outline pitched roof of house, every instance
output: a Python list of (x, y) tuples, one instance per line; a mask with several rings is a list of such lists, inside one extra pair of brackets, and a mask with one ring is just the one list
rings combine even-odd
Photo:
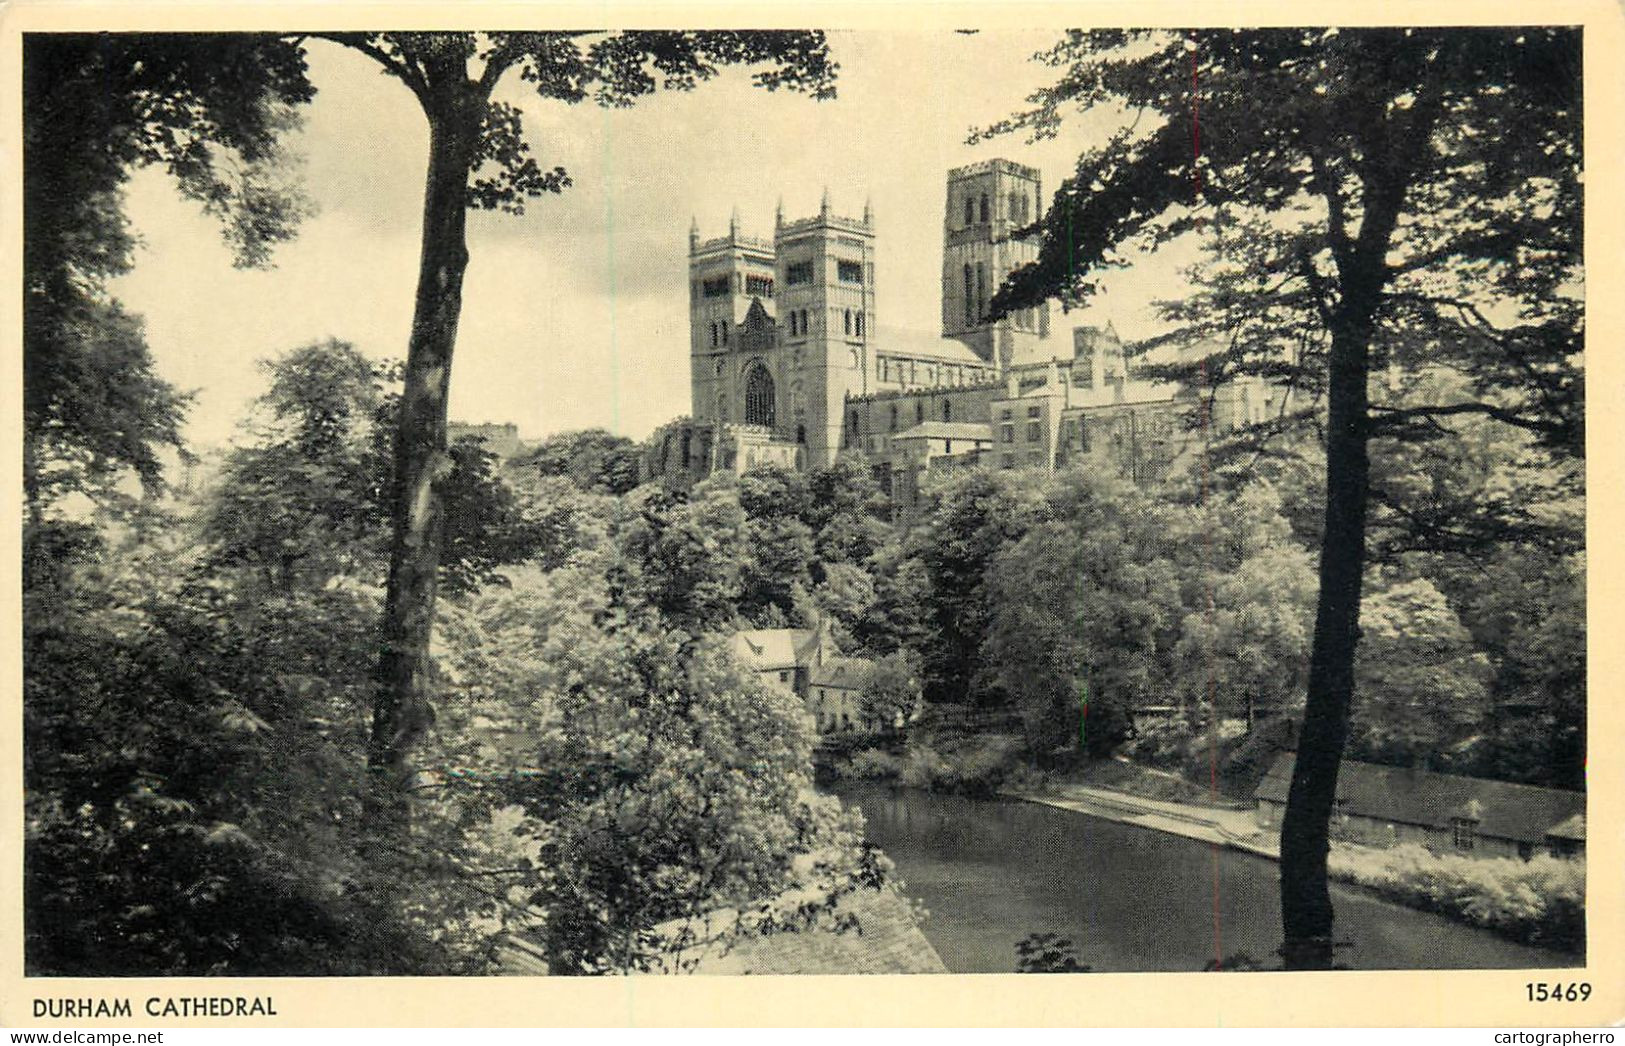
[(992, 441), (991, 426), (987, 423), (924, 421), (893, 437), (894, 441), (927, 438), (960, 439)]
[[(1537, 844), (1560, 829), (1566, 834), (1559, 837), (1583, 839), (1585, 799), (1584, 793), (1344, 760), (1339, 771), (1337, 800), (1346, 814), (1437, 828), (1448, 828), (1454, 818), (1477, 818), (1477, 834)], [(1255, 792), (1258, 799), (1285, 803), (1296, 754), (1284, 753), (1277, 758)]]
[(759, 629), (742, 631), (735, 634), (733, 642), (737, 654), (760, 669), (778, 669), (807, 666), (812, 662), (819, 643), (817, 630), (808, 629)]
[(827, 659), (813, 673), (810, 681), (813, 686), (827, 686), (854, 689), (859, 687), (874, 665), (870, 660), (861, 658), (836, 657)]
[[(864, 889), (838, 900), (833, 917), (826, 915), (810, 927), (790, 931), (732, 936), (739, 919), (734, 911), (712, 912), (690, 923), (676, 920), (655, 929), (675, 940), (684, 930), (702, 940), (669, 956), (668, 965), (674, 970), (703, 975), (899, 974), (948, 972), (939, 955), (920, 931), (906, 902), (894, 889)], [(500, 974), (539, 977), (548, 973), (545, 955), (535, 942), (520, 934), (509, 934), (498, 947)]]

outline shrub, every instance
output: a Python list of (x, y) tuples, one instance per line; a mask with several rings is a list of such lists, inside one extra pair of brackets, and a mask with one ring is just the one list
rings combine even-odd
[(1171, 717), (1166, 719), (1148, 719), (1136, 726), (1134, 737), (1125, 743), (1121, 749), (1124, 755), (1140, 763), (1165, 769), (1176, 769), (1182, 766), (1189, 756), (1193, 740), (1198, 734), (1184, 717)]
[(1511, 858), (1486, 859), (1434, 854), (1419, 845), (1411, 844), (1384, 850), (1335, 846), (1328, 865), (1331, 876), (1361, 885), (1402, 903), (1450, 916), (1528, 944), (1576, 952), (1584, 949), (1584, 867), (1581, 862), (1542, 855), (1527, 861)]
[(902, 776), (902, 763), (899, 757), (879, 749), (870, 748), (856, 752), (843, 764), (838, 768), (839, 775), (850, 779), (864, 780), (896, 781)]
[(1020, 759), (1023, 748), (1020, 738), (1008, 735), (987, 735), (953, 740), (939, 738), (933, 743), (912, 740), (899, 755), (872, 748), (857, 752), (841, 767), (840, 774), (851, 779), (890, 781), (925, 790), (991, 797), (1013, 774), (1027, 772)]

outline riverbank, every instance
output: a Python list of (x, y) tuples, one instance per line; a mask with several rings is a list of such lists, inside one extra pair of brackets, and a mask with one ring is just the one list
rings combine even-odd
[(1239, 850), (1274, 860), (1279, 860), (1278, 841), (1273, 834), (1258, 827), (1250, 811), (1197, 805), (1147, 797), (1080, 783), (1059, 782), (1046, 785), (1042, 790), (1014, 788), (1004, 789), (1000, 793), (1009, 798), (1041, 804)]
[[(1492, 932), (1518, 943), (1576, 955), (1584, 953), (1584, 870), (1577, 862), (1546, 856), (1527, 860), (1432, 854), (1418, 846), (1384, 849), (1334, 842), (1329, 869), (1331, 878), (1369, 891), (1390, 901)], [(1276, 833), (1259, 828), (1249, 810), (1156, 799), (1078, 782), (1058, 782), (1039, 789), (1004, 789), (1003, 796), (1224, 847), (1278, 862), (1280, 845)]]
[[(1018, 945), (1038, 932), (1057, 935), (1075, 946), (1078, 960), (1098, 972), (1196, 972), (1211, 960), (1246, 955), (1265, 963), (1280, 943), (1278, 865), (1264, 856), (1214, 847), (1207, 842), (1063, 808), (1058, 793), (1045, 803), (927, 791), (886, 782), (844, 780), (829, 790), (864, 813), (866, 838), (891, 858), (905, 893), (930, 913), (920, 928), (952, 973), (1008, 973), (1018, 968)], [(1572, 955), (1524, 946), (1458, 921), (1396, 904), (1363, 887), (1332, 883), (1341, 939), (1353, 942), (1338, 958), (1353, 969), (1532, 969), (1574, 965)]]

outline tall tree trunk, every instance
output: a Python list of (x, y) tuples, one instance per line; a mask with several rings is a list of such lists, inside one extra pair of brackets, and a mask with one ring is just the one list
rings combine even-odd
[(446, 450), (447, 398), (468, 253), (466, 243), (467, 180), (480, 126), (477, 116), (470, 117), (468, 93), (448, 90), (429, 109), (430, 153), (424, 204), (420, 268), (398, 423), (393, 448), (394, 483), (393, 532), (369, 759), (369, 816), (376, 829), (404, 820), (411, 773), (409, 754), (432, 722), (429, 648), (434, 617), (443, 523), (442, 497), (436, 486), (451, 466)]
[(1367, 392), (1370, 316), (1334, 331), (1330, 363), (1326, 512), (1319, 566), (1319, 589), (1306, 704), (1280, 840), (1281, 901), (1284, 939), (1282, 953), (1287, 969), (1331, 969), (1333, 959), (1333, 914), (1327, 876), (1329, 830), (1354, 685), (1353, 668), (1357, 641), (1363, 570), (1369, 465), (1367, 441)]

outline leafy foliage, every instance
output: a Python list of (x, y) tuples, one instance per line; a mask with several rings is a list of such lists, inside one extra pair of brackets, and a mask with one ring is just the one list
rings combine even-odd
[[(469, 972), (484, 969), (489, 942), (474, 930), (479, 915), (465, 897), (434, 898), (422, 856), (388, 851), (361, 860), (359, 786), (364, 758), (367, 667), (378, 603), (368, 591), (344, 585), (278, 594), (257, 587), (239, 588), (196, 568), (202, 559), (170, 520), (169, 535), (54, 549), (51, 574), (31, 573), (25, 597), (25, 919), (28, 966), (36, 975), (250, 975)], [(455, 853), (455, 846), (425, 822), (425, 853)]]
[(640, 448), (632, 441), (599, 428), (565, 433), (551, 437), (531, 451), (519, 457), (509, 466), (518, 473), (530, 472), (539, 477), (566, 477), (581, 490), (614, 495), (626, 493), (638, 485), (640, 478)]
[(1077, 957), (1077, 949), (1071, 940), (1057, 934), (1045, 932), (1030, 935), (1016, 944), (1016, 951), (1018, 960), (1016, 973), (1091, 973), (1091, 967), (1081, 964)]
[[(204, 509), (203, 533), (214, 548), (210, 562), (217, 568), (249, 569), (272, 585), (316, 587), (339, 575), (383, 583), (391, 496), (388, 445), (399, 393), (390, 386), (399, 380), (399, 367), (373, 364), (347, 343), (329, 341), (303, 347), (264, 364), (273, 381), (258, 404), (257, 444), (234, 451), (227, 459), (219, 488)], [(495, 475), (494, 458), (470, 438), (451, 447), (448, 473), (441, 481), (450, 526), (440, 568), (442, 585), (453, 595), (503, 580), (502, 567), (530, 558), (544, 541), (543, 525), (526, 517), (516, 494)]]
[[(569, 567), (546, 575), (527, 574), (510, 590), (485, 596), (452, 620), (449, 638), (454, 714), (482, 728), (526, 773), (490, 786), (500, 802), (523, 810), (507, 827), (523, 845), (523, 859), (496, 880), (521, 908), (536, 913), (532, 928), (556, 972), (587, 973), (648, 968), (673, 946), (654, 932), (660, 924), (727, 907), (740, 907), (796, 889), (848, 887), (860, 864), (855, 825), (832, 800), (813, 795), (810, 774), (812, 724), (796, 697), (764, 683), (734, 661), (725, 642), (713, 637), (697, 643), (649, 609), (618, 608), (602, 575)], [(477, 739), (477, 729), (449, 735)]]
[(180, 446), (179, 427), (188, 399), (154, 372), (140, 321), (106, 293), (107, 281), (131, 269), (135, 240), (123, 211), (123, 186), (136, 167), (159, 165), (171, 175), (180, 191), (218, 219), (241, 265), (265, 265), (273, 245), (291, 236), (305, 205), (282, 180), (290, 167), (278, 148), (279, 139), (294, 123), (295, 108), (312, 97), (301, 53), (293, 46), (256, 34), (220, 35), (201, 47), (198, 38), (153, 34), (36, 33), (26, 37), (24, 64), (24, 474), (26, 498), (36, 515), (71, 492), (111, 500), (119, 479), (132, 472), (150, 487), (160, 480), (160, 448)]

